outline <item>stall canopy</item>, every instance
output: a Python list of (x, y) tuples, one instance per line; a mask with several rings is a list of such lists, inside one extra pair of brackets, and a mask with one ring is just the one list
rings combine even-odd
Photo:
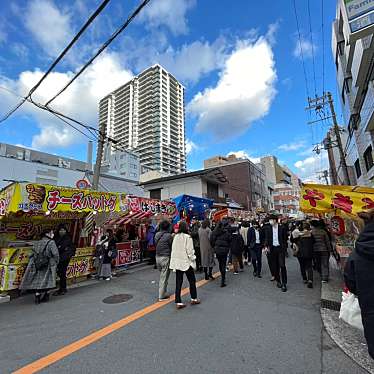
[(374, 188), (355, 186), (320, 185), (316, 184), (305, 184), (302, 188), (300, 199), (300, 210), (306, 213), (322, 214), (328, 213), (356, 215), (360, 212), (367, 210), (374, 209)]
[(177, 215), (177, 211), (176, 204), (171, 201), (164, 201), (153, 199), (130, 196), (127, 196), (128, 206), (128, 210), (118, 217), (107, 222), (106, 225), (116, 225), (116, 226), (128, 224), (131, 220), (136, 219), (141, 219), (146, 217), (162, 215), (172, 219)]
[(180, 218), (189, 217), (195, 217), (200, 220), (204, 219), (206, 210), (211, 209), (213, 205), (214, 201), (210, 199), (203, 198), (187, 195), (181, 195), (173, 199), (176, 205)]

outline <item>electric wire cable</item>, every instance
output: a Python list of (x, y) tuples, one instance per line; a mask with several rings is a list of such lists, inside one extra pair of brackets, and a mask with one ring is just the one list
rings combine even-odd
[(48, 106), (52, 102), (66, 90), (94, 61), (116, 38), (120, 34), (125, 30), (141, 11), (151, 0), (143, 0), (133, 12), (127, 19), (124, 24), (117, 29), (111, 36), (99, 49), (86, 64), (85, 63), (82, 67), (68, 83), (54, 96), (50, 100), (45, 103), (45, 106)]
[(321, 23), (322, 43), (322, 93), (324, 96), (325, 92), (325, 44), (324, 25), (324, 0), (321, 0)]
[(47, 77), (51, 72), (54, 68), (62, 59), (68, 52), (78, 40), (88, 27), (101, 12), (109, 2), (111, 0), (104, 0), (100, 5), (85, 23), (68, 45), (60, 54), (40, 80), (34, 85), (26, 96), (14, 107), (5, 115), (0, 119), (0, 124), (6, 120), (21, 107)]

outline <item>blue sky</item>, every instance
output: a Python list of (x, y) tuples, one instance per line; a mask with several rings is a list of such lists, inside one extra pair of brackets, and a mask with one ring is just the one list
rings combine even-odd
[[(218, 154), (225, 155), (233, 151), (256, 160), (263, 155), (272, 154), (305, 179), (315, 178), (315, 172), (326, 168), (326, 154), (317, 155), (312, 152), (312, 144), (320, 141), (326, 128), (320, 124), (311, 127), (306, 123), (310, 118), (306, 112), (306, 89), (293, 4), (293, 0), (264, 0), (260, 2), (244, 0), (152, 0), (144, 12), (74, 84), (53, 105), (58, 109), (96, 127), (98, 100), (148, 66), (158, 62), (175, 75), (186, 87), (186, 133), (188, 149), (188, 169), (193, 170), (201, 167), (204, 159)], [(88, 17), (99, 4), (97, 0), (60, 1), (46, 0), (3, 2), (0, 20), (0, 116), (6, 113), (19, 99), (1, 87), (5, 87), (21, 95), (28, 91)], [(335, 1), (310, 0), (311, 26), (308, 19), (308, 0), (296, 0), (309, 95), (322, 94), (322, 66), (323, 54), (325, 61), (325, 89), (332, 92), (336, 100), (335, 66), (331, 54), (331, 24), (335, 15)], [(27, 146), (80, 159), (86, 158), (86, 139), (54, 118), (27, 104), (7, 121), (1, 124), (0, 141)], [(34, 98), (46, 102), (91, 55), (123, 21), (135, 5), (135, 1), (112, 0), (93, 25), (49, 78), (35, 93)], [(324, 49), (322, 41), (322, 4), (324, 4)]]

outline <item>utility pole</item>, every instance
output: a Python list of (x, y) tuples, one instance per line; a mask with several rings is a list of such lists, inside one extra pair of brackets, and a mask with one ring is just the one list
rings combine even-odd
[(338, 179), (335, 161), (333, 153), (333, 149), (331, 135), (330, 130), (329, 130), (323, 143), (324, 143), (324, 149), (327, 150), (328, 154), (329, 163), (330, 169), (331, 183), (334, 185), (338, 185)]
[(340, 161), (342, 166), (344, 178), (344, 184), (349, 185), (350, 185), (350, 180), (344, 152), (341, 139), (340, 133), (340, 129), (337, 122), (334, 106), (332, 96), (330, 92), (327, 92), (328, 103), (329, 103), (331, 115), (333, 122), (333, 126), (334, 134), (336, 138), (338, 148), (340, 156)]
[(95, 163), (93, 179), (92, 188), (94, 190), (98, 190), (99, 181), (101, 166), (103, 154), (105, 135), (101, 130), (99, 136), (97, 152), (96, 163)]

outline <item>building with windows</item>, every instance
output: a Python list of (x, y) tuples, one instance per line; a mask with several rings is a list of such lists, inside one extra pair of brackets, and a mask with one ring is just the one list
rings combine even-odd
[[(57, 186), (76, 187), (77, 181), (84, 179), (90, 184), (92, 184), (93, 178), (91, 158), (89, 155), (87, 162), (86, 162), (29, 149), (23, 147), (0, 143), (0, 168), (1, 172), (0, 185), (0, 190), (13, 182), (25, 182), (56, 185)], [(100, 173), (99, 185), (98, 189), (101, 191), (122, 192), (139, 196), (144, 196), (144, 190), (138, 186), (139, 175), (135, 178), (129, 179), (119, 174), (114, 175), (105, 170)], [(91, 149), (90, 145), (88, 155)]]
[(185, 88), (169, 73), (158, 64), (147, 69), (102, 99), (99, 104), (99, 125), (102, 132), (119, 142), (115, 145), (109, 144), (109, 151), (104, 154), (104, 163), (117, 148), (135, 151), (139, 155), (141, 165), (149, 170), (157, 170), (172, 175), (186, 172), (185, 125), (184, 92)]
[[(332, 34), (332, 50), (336, 68), (337, 81), (344, 122), (342, 138), (347, 164), (350, 169), (350, 183), (368, 186), (373, 186), (374, 171), (373, 154), (374, 106), (374, 2), (351, 0), (350, 2), (339, 0), (337, 4), (336, 18), (333, 23)], [(338, 174), (338, 179), (343, 182), (343, 174), (338, 150), (335, 146), (333, 150), (334, 160)]]
[(120, 176), (137, 182), (139, 181), (141, 172), (142, 172), (140, 164), (139, 156), (135, 153), (130, 151), (122, 150), (124, 151), (118, 151), (110, 152), (109, 146), (105, 151), (109, 153), (104, 156), (104, 160), (102, 163), (101, 172), (103, 173)]
[(301, 218), (301, 214), (299, 210), (300, 206), (299, 202), (300, 198), (300, 188), (299, 188), (287, 183), (281, 183), (275, 185), (273, 194), (274, 200), (274, 209), (282, 215), (287, 216), (293, 218)]

